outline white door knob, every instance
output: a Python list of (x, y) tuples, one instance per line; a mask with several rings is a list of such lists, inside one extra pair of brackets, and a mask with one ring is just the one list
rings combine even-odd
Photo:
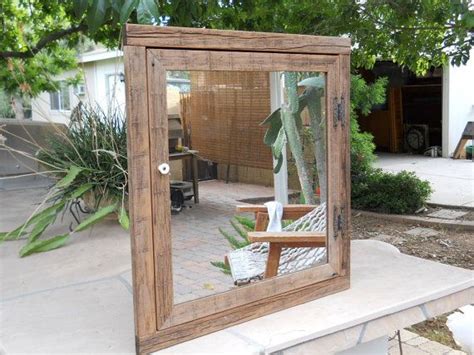
[(165, 163), (163, 163), (158, 166), (158, 168), (159, 172), (164, 175), (165, 175), (169, 174), (170, 170), (170, 168), (169, 164)]

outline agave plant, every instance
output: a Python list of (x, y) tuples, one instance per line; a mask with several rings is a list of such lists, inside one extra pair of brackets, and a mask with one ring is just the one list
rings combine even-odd
[[(108, 216), (115, 215), (122, 227), (128, 230), (129, 222), (127, 211), (128, 181), (126, 147), (126, 129), (124, 117), (119, 109), (113, 109), (106, 113), (98, 106), (79, 104), (72, 112), (67, 132), (59, 130), (49, 139), (48, 147), (40, 147), (36, 155), (29, 157), (38, 161), (57, 182), (49, 189), (41, 204), (27, 220), (12, 231), (0, 233), (0, 242), (25, 238), (26, 242), (19, 252), (22, 257), (35, 253), (51, 250), (65, 245), (74, 233), (84, 230)], [(89, 216), (63, 234), (52, 236), (44, 236), (46, 229), (56, 221), (58, 216), (66, 212), (72, 204), (78, 203), (80, 199), (88, 201)], [(15, 152), (27, 156), (25, 152)]]
[[(223, 228), (219, 227), (219, 231), (222, 235), (229, 243), (232, 249), (239, 249), (246, 246), (250, 244), (250, 240), (248, 238), (248, 231), (253, 231), (255, 228), (255, 221), (249, 218), (235, 215), (233, 219), (230, 220), (230, 223), (237, 235), (230, 233)], [(229, 266), (225, 263), (221, 261), (211, 261), (212, 265), (218, 268), (225, 274), (230, 274), (230, 270)]]

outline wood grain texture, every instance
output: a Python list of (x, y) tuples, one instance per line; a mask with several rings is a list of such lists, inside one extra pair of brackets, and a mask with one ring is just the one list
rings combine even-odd
[[(237, 33), (233, 32), (152, 27), (148, 26), (127, 26), (126, 42), (134, 47), (125, 46), (125, 60), (129, 138), (130, 190), (133, 276), (137, 347), (138, 353), (147, 353), (248, 320), (345, 289), (349, 287), (349, 231), (348, 227), (350, 170), (347, 116), (345, 129), (332, 127), (333, 98), (342, 94), (346, 95), (346, 112), (349, 112), (349, 56), (341, 53), (349, 53), (350, 44), (348, 40), (274, 34)], [(157, 166), (168, 161), (168, 153), (166, 102), (166, 70), (301, 71), (317, 71), (327, 73), (327, 96), (326, 100), (328, 155), (328, 238), (324, 238), (328, 245), (329, 263), (324, 265), (272, 278), (200, 299), (173, 305), (173, 284), (172, 280), (169, 177), (158, 173)], [(342, 232), (334, 239), (333, 207), (342, 208), (346, 221)], [(284, 219), (298, 219), (316, 206), (293, 206), (284, 212)], [(258, 230), (264, 230), (268, 220), (267, 209), (245, 211), (256, 213)], [(140, 43), (147, 47), (176, 48), (190, 48), (193, 50), (165, 49), (147, 49), (136, 46)], [(279, 248), (291, 245), (298, 242), (288, 241), (284, 243), (277, 243)]]
[(349, 38), (302, 35), (240, 31), (214, 30), (193, 28), (171, 27), (164, 27), (130, 24), (125, 24), (124, 45), (130, 45), (160, 48), (205, 49), (259, 52), (279, 52), (313, 54), (349, 54), (351, 49), (351, 42)]
[(135, 331), (137, 337), (146, 337), (156, 332), (156, 316), (153, 241), (151, 183), (149, 133), (148, 124), (147, 78), (146, 71), (146, 48), (124, 46), (124, 65), (126, 80), (126, 96), (128, 140), (129, 202), (131, 246), (134, 308), (135, 320)]
[(340, 164), (340, 154), (341, 124), (334, 126), (334, 112), (335, 106), (339, 100), (339, 74), (338, 70), (339, 58), (338, 58), (335, 65), (333, 65), (327, 75), (326, 97), (327, 143), (327, 182), (328, 190), (327, 211), (328, 261), (335, 271), (339, 274), (341, 270), (340, 256), (341, 242), (337, 232), (334, 227), (334, 223), (339, 207), (339, 191), (341, 187), (341, 174), (339, 170)]
[(255, 215), (255, 231), (265, 231), (267, 227), (269, 219), (269, 217), (268, 213), (264, 212), (256, 212)]
[(345, 98), (346, 125), (342, 127), (342, 133), (340, 139), (340, 151), (341, 157), (339, 169), (342, 176), (341, 183), (339, 190), (339, 195), (340, 203), (343, 209), (342, 212), (344, 223), (342, 233), (340, 262), (341, 266), (340, 275), (350, 275), (350, 251), (351, 229), (351, 169), (350, 146), (350, 59), (350, 55), (341, 55), (339, 63), (339, 72), (341, 96)]
[(173, 287), (171, 233), (170, 188), (169, 174), (163, 175), (157, 170), (160, 164), (169, 163), (168, 128), (166, 84), (166, 72), (163, 66), (152, 56), (147, 53), (148, 89), (148, 105), (149, 109), (148, 122), (150, 137), (150, 145), (154, 149), (150, 149), (151, 179), (151, 190), (153, 198), (153, 228), (155, 271), (155, 285), (157, 320), (157, 328), (161, 327), (169, 317), (173, 308)]
[(248, 232), (248, 237), (251, 242), (275, 242), (279, 243), (288, 242), (314, 242), (323, 243), (324, 246), (326, 242), (326, 232), (308, 232), (302, 231), (280, 232), (257, 232)]
[(282, 248), (278, 243), (270, 243), (269, 247), (269, 251), (266, 265), (264, 277), (266, 279), (277, 276), (278, 272), (278, 270)]
[(305, 67), (304, 71), (324, 72), (328, 72), (328, 65), (334, 64), (338, 56), (326, 55), (313, 56), (296, 54), (276, 53), (259, 53), (220, 51), (156, 49), (149, 49), (153, 56), (168, 70), (234, 71), (298, 71)]
[[(287, 220), (294, 220), (299, 218), (305, 215), (313, 210), (319, 206), (313, 205), (302, 205), (296, 204), (294, 205), (287, 205), (283, 206), (283, 212), (282, 219)], [(260, 213), (267, 212), (267, 207), (263, 205), (239, 205), (235, 208), (237, 212), (244, 213), (249, 212), (257, 214)]]
[(192, 301), (175, 305), (171, 316), (165, 327), (174, 327), (184, 323), (190, 322), (199, 318), (207, 318), (217, 312), (221, 312), (233, 308), (238, 312), (247, 306), (247, 304), (268, 298), (268, 302), (272, 303), (270, 295), (275, 296), (289, 292), (296, 289), (305, 287), (318, 282), (326, 280), (337, 276), (334, 269), (328, 264), (323, 265), (292, 273), (240, 287), (235, 289)]
[(272, 293), (264, 296), (257, 300), (237, 309), (227, 309), (221, 312), (217, 311), (209, 316), (202, 319), (194, 319), (189, 322), (158, 331), (155, 335), (142, 340), (139, 345), (139, 352), (145, 354), (177, 344), (212, 332), (275, 312), (322, 297), (327, 296), (345, 290), (349, 288), (349, 279), (347, 275), (346, 277), (334, 277), (321, 282), (311, 284), (302, 288), (293, 288), (287, 292), (279, 294)]

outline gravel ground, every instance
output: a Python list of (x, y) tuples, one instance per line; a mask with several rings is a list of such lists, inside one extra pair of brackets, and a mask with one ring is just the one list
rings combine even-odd
[(435, 227), (429, 228), (438, 234), (431, 236), (426, 236), (422, 235), (418, 236), (407, 234), (406, 232), (420, 226), (415, 223), (401, 223), (381, 220), (373, 217), (363, 216), (354, 212), (352, 219), (352, 239), (374, 239), (383, 241), (391, 244), (397, 247), (401, 252), (419, 257), (473, 270), (474, 268), (474, 237), (472, 232), (449, 230), (443, 228)]

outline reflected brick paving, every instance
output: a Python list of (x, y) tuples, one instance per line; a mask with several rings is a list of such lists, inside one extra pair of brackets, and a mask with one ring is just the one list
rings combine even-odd
[(273, 188), (237, 183), (227, 183), (220, 181), (206, 181), (200, 183), (200, 203), (196, 205), (192, 200), (185, 203), (191, 208), (186, 208), (178, 214), (172, 216), (172, 239), (174, 290), (175, 304), (229, 290), (233, 287), (233, 282), (231, 277), (222, 273), (219, 269), (211, 265), (210, 261), (223, 261), (226, 253), (231, 250), (227, 241), (220, 233), (217, 228), (221, 227), (230, 232), (234, 231), (229, 221), (235, 214), (235, 206), (242, 203), (237, 200), (259, 197), (273, 196)]

